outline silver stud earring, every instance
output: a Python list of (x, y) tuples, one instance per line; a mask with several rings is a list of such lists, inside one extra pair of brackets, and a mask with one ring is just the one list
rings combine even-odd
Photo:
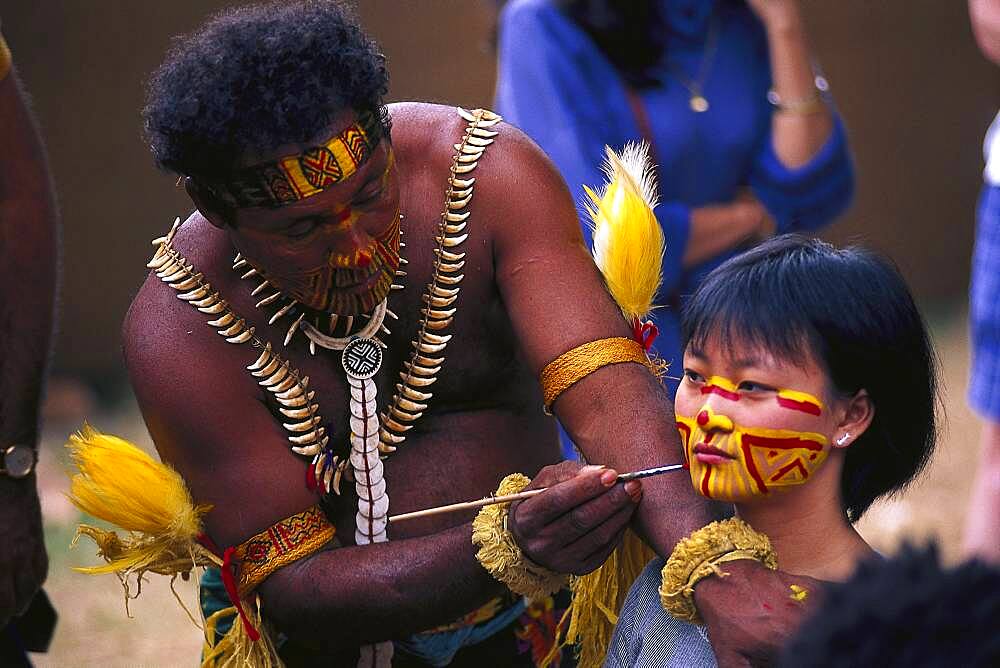
[(850, 433), (848, 432), (836, 440), (836, 446), (843, 446), (850, 438)]

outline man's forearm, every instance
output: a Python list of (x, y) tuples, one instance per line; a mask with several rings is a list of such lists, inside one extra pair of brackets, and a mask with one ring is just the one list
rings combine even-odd
[(0, 144), (4, 148), (0, 161), (0, 442), (34, 442), (37, 437), (38, 406), (42, 391), (52, 332), (56, 279), (56, 239), (57, 213), (46, 157), (38, 129), (27, 107), (21, 88), (13, 72), (0, 82)]
[(470, 524), (463, 524), (433, 535), (359, 547), (347, 547), (325, 551), (276, 572), (260, 587), (265, 614), (293, 640), (317, 649), (353, 646), (402, 637), (455, 619), (501, 593), (504, 589), (476, 562)]
[[(565, 417), (574, 440), (590, 463), (607, 465), (621, 473), (657, 466), (684, 462), (673, 418), (673, 408), (662, 385), (644, 367), (634, 364), (618, 364), (605, 367), (581, 380), (557, 400), (555, 408), (561, 419)], [(636, 528), (659, 554), (668, 556), (678, 540), (711, 521), (708, 503), (694, 492), (685, 469), (642, 480), (643, 496), (636, 515)]]

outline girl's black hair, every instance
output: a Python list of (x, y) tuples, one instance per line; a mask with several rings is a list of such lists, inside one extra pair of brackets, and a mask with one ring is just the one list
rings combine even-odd
[(335, 0), (302, 0), (294, 2), (275, 2), (229, 9), (215, 16), (193, 34), (177, 38), (163, 63), (150, 78), (143, 115), (146, 138), (158, 166), (181, 174), (208, 177), (226, 175), (247, 152), (265, 152), (284, 144), (309, 142), (329, 128), (339, 114), (346, 110), (380, 112), (387, 133), (389, 121), (382, 101), (389, 85), (385, 59), (378, 47), (362, 30), (355, 15)]
[(685, 306), (682, 316), (682, 343), (703, 348), (708, 338), (716, 338), (724, 346), (730, 341), (759, 348), (799, 364), (811, 356), (825, 367), (835, 391), (848, 397), (865, 388), (874, 406), (874, 420), (868, 429), (847, 448), (841, 483), (842, 502), (850, 520), (857, 521), (875, 499), (904, 488), (926, 465), (936, 441), (936, 360), (925, 324), (900, 273), (887, 259), (857, 246), (838, 250), (824, 241), (783, 234), (725, 262), (709, 274)]
[(664, 54), (667, 28), (661, 0), (558, 0), (563, 12), (591, 38), (599, 49), (626, 81), (629, 85), (640, 89), (656, 85), (660, 80), (652, 73)]

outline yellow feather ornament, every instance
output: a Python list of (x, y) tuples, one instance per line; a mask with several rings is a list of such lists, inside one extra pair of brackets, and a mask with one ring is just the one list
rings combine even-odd
[[(87, 524), (79, 525), (73, 544), (82, 536), (93, 538), (106, 565), (74, 569), (87, 574), (115, 573), (125, 588), (126, 604), (131, 597), (129, 578), (135, 576), (137, 584), (147, 572), (186, 579), (195, 567), (223, 567), (223, 561), (198, 541), (203, 531), (202, 519), (212, 506), (195, 505), (183, 480), (174, 469), (154, 459), (135, 445), (123, 439), (101, 433), (86, 423), (78, 434), (71, 435), (67, 447), (76, 472), (71, 475), (69, 499), (79, 509), (124, 531), (124, 535)], [(205, 643), (203, 650), (203, 668), (243, 667), (272, 668), (282, 665), (269, 633), (263, 632), (256, 641), (237, 617), (238, 609), (234, 606), (220, 610), (204, 621)], [(264, 626), (257, 599), (252, 605), (243, 600), (242, 607), (248, 610), (248, 624), (257, 628)], [(228, 618), (234, 619), (228, 631), (222, 638), (216, 638), (216, 628)]]
[(606, 160), (602, 169), (609, 182), (597, 191), (585, 186), (587, 199), (585, 203), (593, 233), (593, 256), (604, 277), (610, 291), (629, 322), (642, 321), (650, 312), (661, 283), (662, 263), (665, 244), (662, 229), (653, 211), (657, 203), (655, 172), (645, 142), (626, 144), (620, 155), (606, 146)]

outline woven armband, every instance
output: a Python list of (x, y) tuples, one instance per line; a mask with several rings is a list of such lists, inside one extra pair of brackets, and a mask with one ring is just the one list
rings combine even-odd
[(4, 39), (2, 33), (0, 33), (0, 81), (3, 81), (9, 73), (12, 67), (12, 56), (7, 44)]
[(302, 512), (282, 520), (238, 546), (234, 551), (238, 568), (238, 590), (241, 597), (246, 598), (255, 588), (275, 571), (316, 552), (332, 540), (335, 534), (335, 528), (329, 521), (320, 507), (316, 505)]
[(663, 608), (677, 620), (703, 624), (694, 602), (694, 586), (700, 580), (711, 575), (723, 577), (729, 575), (718, 567), (719, 564), (740, 559), (750, 559), (758, 561), (771, 570), (778, 568), (776, 555), (767, 536), (755, 530), (738, 517), (714, 522), (694, 532), (688, 537), (678, 542), (662, 571), (662, 584), (659, 591)]
[(540, 379), (543, 391), (543, 401), (546, 412), (550, 412), (552, 405), (561, 394), (574, 384), (590, 374), (607, 365), (632, 362), (645, 365), (655, 376), (657, 372), (641, 344), (632, 339), (621, 337), (613, 337), (585, 343), (566, 352), (545, 366), (541, 373)]
[[(499, 503), (483, 507), (473, 522), (472, 543), (479, 547), (476, 557), (482, 566), (496, 579), (507, 586), (513, 593), (532, 599), (537, 599), (554, 593), (566, 585), (567, 577), (534, 563), (524, 555), (507, 528), (506, 521), (510, 503)], [(508, 476), (502, 480), (495, 495), (500, 496), (521, 492), (531, 480), (519, 472)]]

